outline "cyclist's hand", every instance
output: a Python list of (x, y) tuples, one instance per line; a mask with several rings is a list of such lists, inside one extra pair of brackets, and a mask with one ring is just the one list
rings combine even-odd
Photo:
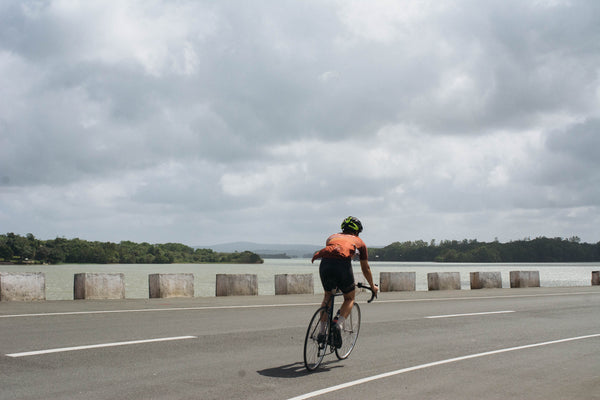
[(377, 298), (378, 292), (379, 290), (378, 285), (374, 284), (372, 287), (373, 293), (375, 298)]

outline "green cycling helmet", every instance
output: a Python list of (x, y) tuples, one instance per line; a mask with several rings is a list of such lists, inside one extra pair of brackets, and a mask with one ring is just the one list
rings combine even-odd
[(363, 228), (361, 223), (360, 220), (355, 217), (350, 216), (346, 218), (345, 218), (341, 224), (341, 228), (343, 232), (347, 232), (349, 231), (357, 234), (361, 232), (362, 232)]

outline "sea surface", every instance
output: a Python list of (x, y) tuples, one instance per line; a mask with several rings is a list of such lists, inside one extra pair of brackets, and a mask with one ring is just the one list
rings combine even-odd
[[(258, 278), (258, 287), (259, 295), (274, 295), (274, 277), (278, 274), (313, 274), (314, 278), (315, 293), (322, 293), (318, 272), (318, 263), (311, 264), (310, 259), (266, 259), (264, 264), (73, 264), (51, 265), (0, 265), (0, 272), (44, 272), (46, 280), (46, 300), (72, 300), (75, 273), (91, 272), (124, 273), (126, 298), (148, 298), (148, 275), (158, 273), (194, 273), (195, 297), (208, 297), (215, 296), (215, 288), (216, 274), (256, 274)], [(416, 291), (427, 291), (427, 273), (436, 272), (460, 272), (462, 290), (470, 290), (470, 272), (501, 272), (503, 288), (510, 288), (509, 271), (540, 271), (540, 286), (545, 287), (559, 287), (590, 286), (592, 271), (600, 271), (600, 263), (442, 263), (380, 262), (370, 261), (375, 283), (379, 283), (379, 273), (384, 272), (416, 272)], [(360, 275), (360, 266), (358, 262), (353, 262), (355, 274)]]

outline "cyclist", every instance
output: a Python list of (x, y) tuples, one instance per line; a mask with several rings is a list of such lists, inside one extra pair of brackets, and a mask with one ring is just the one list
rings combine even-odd
[[(362, 239), (358, 237), (363, 228), (361, 222), (357, 218), (350, 216), (342, 220), (341, 227), (342, 232), (334, 234), (328, 237), (325, 247), (314, 254), (311, 263), (316, 259), (321, 259), (319, 272), (324, 291), (322, 306), (327, 306), (332, 297), (332, 290), (337, 288), (342, 291), (344, 300), (341, 307), (333, 321), (332, 329), (335, 347), (340, 348), (341, 344), (340, 330), (345, 320), (350, 313), (354, 303), (355, 295), (355, 284), (351, 261), (353, 256), (358, 252), (361, 268), (364, 276), (376, 296), (378, 288), (373, 282), (371, 270), (369, 265), (367, 248)], [(324, 334), (325, 324), (321, 324), (322, 334)]]

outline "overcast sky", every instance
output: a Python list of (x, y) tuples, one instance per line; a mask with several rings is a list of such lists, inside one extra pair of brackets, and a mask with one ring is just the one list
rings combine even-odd
[(579, 236), (583, 242), (600, 242), (600, 4), (597, 0), (401, 1), (266, 1), (106, 0), (56, 1), (3, 0), (0, 4), (0, 232), (31, 233), (42, 240), (60, 237), (117, 242), (124, 240), (155, 243), (178, 242), (193, 246), (238, 241), (321, 244), (349, 214), (362, 219), (367, 245), (386, 245), (396, 241), (471, 239), (506, 242), (526, 238)]

